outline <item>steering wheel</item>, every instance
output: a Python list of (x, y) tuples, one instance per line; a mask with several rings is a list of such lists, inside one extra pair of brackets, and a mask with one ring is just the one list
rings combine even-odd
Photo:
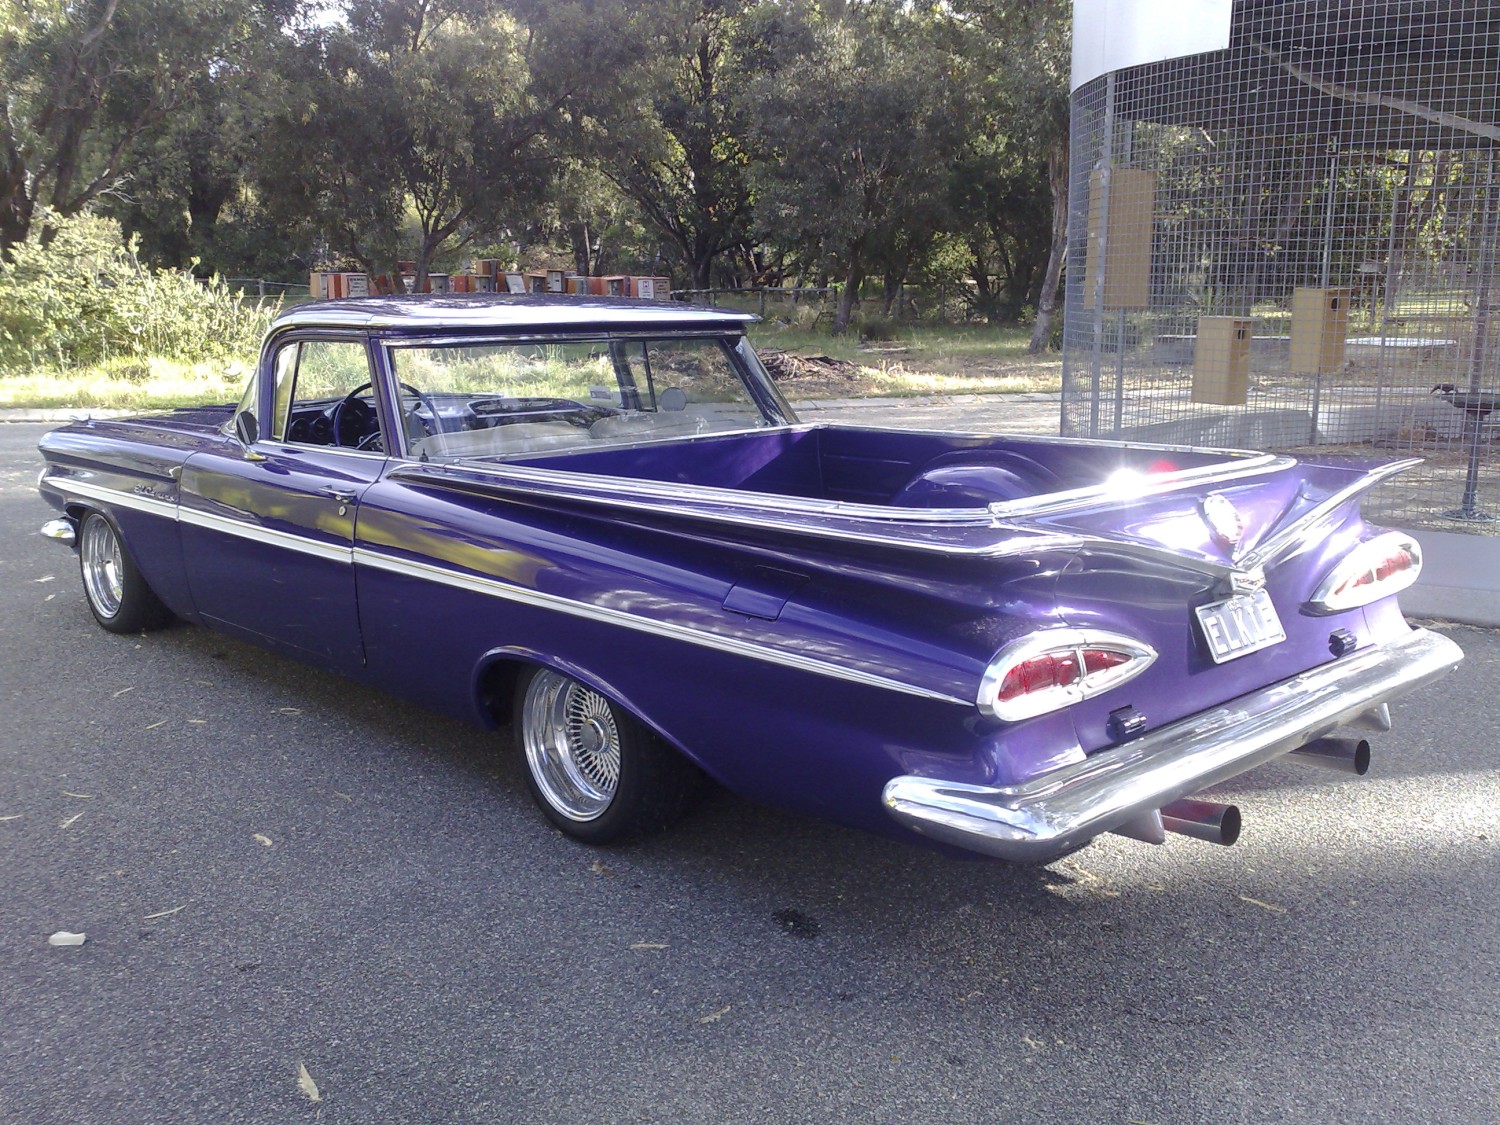
[[(383, 451), (383, 445), (373, 406), (360, 401), (359, 396), (372, 389), (372, 383), (367, 381), (352, 389), (334, 407), (331, 415), (332, 429), (332, 445), (366, 451)], [(416, 408), (409, 408), (402, 402), (403, 423), (410, 435), (413, 423), (429, 436), (442, 428), (435, 405), (422, 391), (403, 382), (397, 384), (399, 389), (425, 407), (431, 419), (431, 425), (417, 413)]]

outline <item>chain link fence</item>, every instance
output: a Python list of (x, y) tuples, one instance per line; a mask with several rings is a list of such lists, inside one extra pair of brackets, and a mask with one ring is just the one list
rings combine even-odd
[(1229, 48), (1110, 72), (1078, 88), (1073, 98), (1070, 256), (1065, 310), (1063, 431), (1067, 433), (1381, 457), (1412, 455), (1425, 463), (1380, 489), (1365, 506), (1374, 519), (1401, 525), (1500, 534), (1500, 166), (1500, 5), (1449, 0), (1265, 0), (1234, 4)]

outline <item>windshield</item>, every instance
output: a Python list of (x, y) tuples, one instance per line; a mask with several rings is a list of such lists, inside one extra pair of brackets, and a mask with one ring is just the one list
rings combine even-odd
[(765, 427), (783, 422), (776, 402), (763, 411), (742, 377), (737, 342), (718, 337), (674, 337), (650, 339), (396, 345), (389, 352), (402, 399), (408, 455), (423, 460), (524, 454), (530, 452)]

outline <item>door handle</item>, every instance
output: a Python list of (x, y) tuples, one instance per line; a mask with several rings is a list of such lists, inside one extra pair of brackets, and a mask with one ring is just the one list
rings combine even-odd
[(345, 505), (352, 503), (357, 495), (355, 488), (339, 486), (327, 486), (318, 490), (320, 494), (328, 496)]

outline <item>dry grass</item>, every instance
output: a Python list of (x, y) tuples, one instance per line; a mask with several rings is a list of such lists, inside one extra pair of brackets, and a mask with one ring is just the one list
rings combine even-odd
[(756, 347), (780, 349), (807, 356), (826, 356), (854, 365), (858, 376), (828, 380), (797, 380), (797, 397), (904, 397), (955, 394), (1054, 392), (1060, 390), (1062, 361), (1058, 352), (1033, 357), (1026, 353), (1029, 329), (978, 326), (904, 327), (896, 339), (863, 342), (853, 335), (838, 337), (767, 323), (752, 327), (751, 338)]
[[(898, 339), (863, 343), (851, 335), (842, 337), (770, 324), (756, 325), (750, 336), (756, 345), (811, 356), (827, 355), (853, 366), (832, 378), (799, 379), (783, 389), (799, 398), (905, 397), (956, 394), (1055, 392), (1061, 388), (1061, 358), (1056, 352), (1033, 358), (1025, 353), (1029, 333), (1025, 329), (970, 326), (902, 328)], [(148, 409), (233, 401), (239, 397), (253, 360), (249, 357), (224, 364), (184, 364), (160, 358), (115, 360), (84, 368), (38, 368), (26, 373), (0, 377), (0, 408), (33, 408)]]
[(246, 362), (184, 364), (160, 358), (120, 360), (83, 368), (39, 368), (23, 374), (0, 377), (0, 408), (63, 409), (154, 409), (235, 401), (241, 393), (252, 367)]

